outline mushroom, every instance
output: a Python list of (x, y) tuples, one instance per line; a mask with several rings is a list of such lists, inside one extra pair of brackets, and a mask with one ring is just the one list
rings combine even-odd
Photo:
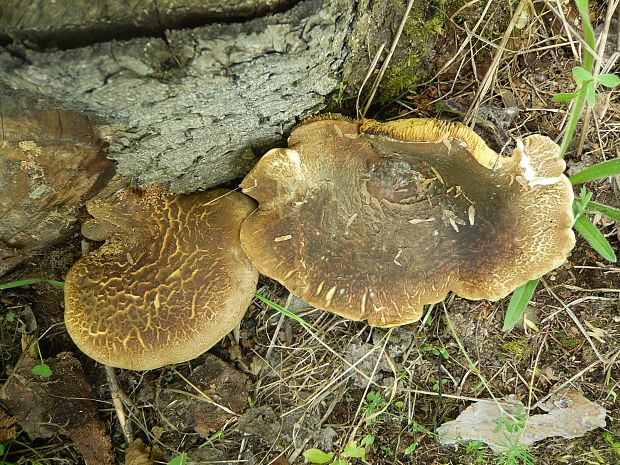
[(125, 189), (106, 199), (96, 199), (87, 204), (88, 211), (95, 218), (85, 222), (81, 231), (89, 239), (106, 241), (99, 249), (79, 259), (70, 270), (65, 281), (65, 321), (68, 332), (80, 350), (95, 360), (113, 367), (144, 370), (187, 361), (200, 355), (219, 341), (240, 322), (255, 293), (258, 275), (240, 246), (239, 233), (241, 223), (256, 206), (252, 199), (240, 193), (222, 189), (185, 196), (169, 196), (158, 186), (152, 186), (143, 191)]
[(451, 291), (467, 299), (499, 300), (527, 281), (539, 277), (562, 264), (574, 245), (572, 203), (573, 195), (557, 145), (545, 136), (532, 135), (519, 142), (511, 157), (502, 157), (489, 148), (472, 130), (461, 124), (428, 119), (407, 119), (385, 123), (369, 120), (360, 123), (331, 116), (299, 126), (291, 133), (287, 148), (274, 149), (267, 153), (241, 183), (244, 192), (259, 201), (259, 209), (248, 217), (241, 228), (241, 243), (247, 255), (260, 272), (276, 280), (310, 304), (354, 320), (367, 320), (370, 325), (390, 327), (419, 320), (424, 305), (441, 301)]

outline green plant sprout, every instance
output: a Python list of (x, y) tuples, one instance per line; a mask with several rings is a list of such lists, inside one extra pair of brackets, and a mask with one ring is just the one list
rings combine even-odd
[(50, 367), (46, 364), (42, 362), (41, 363), (34, 366), (33, 365), (32, 371), (31, 369), (33, 375), (38, 376), (44, 378), (50, 378), (53, 373), (53, 372)]
[[(364, 411), (363, 413), (364, 417), (368, 417), (385, 408), (386, 402), (382, 395), (378, 392), (371, 389), (366, 395)], [(377, 417), (376, 417), (366, 420), (366, 425), (371, 425), (376, 421)]]
[(338, 105), (342, 105), (346, 98), (345, 96), (346, 94), (347, 85), (344, 81), (340, 81), (338, 84), (337, 89), (337, 93), (336, 95), (332, 97), (335, 104)]
[[(620, 78), (612, 74), (593, 75), (594, 58), (590, 50), (596, 50), (595, 33), (589, 18), (589, 0), (575, 0), (581, 19), (584, 40), (588, 47), (584, 47), (582, 66), (573, 67), (572, 73), (576, 83), (577, 90), (573, 92), (556, 94), (551, 100), (556, 101), (573, 102), (564, 136), (560, 148), (560, 156), (564, 156), (571, 141), (586, 104), (590, 106), (594, 106), (597, 85), (612, 88), (620, 84)], [(592, 194), (584, 187), (573, 205), (573, 211), (575, 215), (574, 229), (592, 246), (595, 251), (605, 259), (611, 262), (617, 262), (616, 255), (611, 245), (594, 224), (586, 218), (585, 213), (599, 213), (620, 222), (620, 210), (606, 205), (591, 201)], [(509, 331), (522, 315), (534, 293), (539, 279), (530, 281), (514, 291), (511, 297), (506, 313), (502, 330)], [(576, 185), (589, 181), (620, 174), (620, 159), (614, 159), (587, 168), (569, 178), (571, 184)]]
[(448, 350), (444, 347), (437, 347), (434, 345), (429, 343), (425, 343), (421, 345), (420, 350), (422, 352), (429, 352), (433, 355), (437, 357), (442, 357), (446, 360), (449, 359), (449, 354)]
[(172, 459), (166, 464), (169, 465), (186, 465), (188, 460), (187, 454), (185, 453), (181, 453)]
[[(15, 280), (6, 283), (0, 284), (0, 290), (4, 290), (14, 288), (40, 283), (47, 283), (58, 289), (63, 289), (65, 284), (61, 281), (41, 278), (27, 278), (23, 279)], [(50, 377), (53, 373), (50, 367), (41, 360), (41, 363), (34, 366), (31, 370), (32, 374), (46, 379)], [(13, 312), (8, 312), (5, 316), (6, 320), (10, 322), (14, 321), (15, 315)]]
[(414, 453), (417, 448), (418, 444), (418, 442), (413, 442), (404, 450), (404, 454), (406, 455), (410, 455)]
[(7, 449), (3, 443), (0, 443), (0, 465), (15, 465), (13, 464), (15, 463), (6, 461), (6, 457), (8, 453)]
[(607, 443), (609, 445), (608, 450), (612, 453), (619, 457), (620, 457), (620, 440), (615, 440), (613, 435), (609, 432), (604, 430), (601, 434), (603, 438)]
[(341, 453), (337, 454), (330, 452), (325, 452), (320, 449), (314, 448), (309, 449), (304, 452), (303, 455), (307, 462), (319, 465), (348, 465), (352, 462), (350, 459), (358, 459), (362, 461), (366, 461), (366, 454), (367, 448), (373, 444), (375, 439), (374, 435), (366, 435), (358, 445), (357, 441), (352, 441), (347, 444)]
[(495, 460), (495, 465), (534, 465), (535, 460), (529, 451), (527, 447), (520, 443), (520, 439), (525, 430), (528, 418), (528, 414), (522, 409), (520, 409), (510, 416), (504, 414), (494, 421), (496, 425), (494, 432), (503, 432), (506, 439), (505, 449), (496, 455)]
[(477, 440), (469, 442), (465, 446), (465, 451), (469, 457), (471, 465), (481, 465), (486, 463), (484, 447), (484, 442)]

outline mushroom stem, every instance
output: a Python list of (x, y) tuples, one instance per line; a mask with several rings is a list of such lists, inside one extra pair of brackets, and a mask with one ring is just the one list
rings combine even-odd
[(113, 367), (105, 365), (106, 376), (111, 394), (111, 398), (123, 433), (126, 440), (129, 444), (133, 443), (134, 439), (133, 431), (130, 422), (128, 422), (124, 411), (122, 399), (127, 399), (127, 396), (120, 386)]

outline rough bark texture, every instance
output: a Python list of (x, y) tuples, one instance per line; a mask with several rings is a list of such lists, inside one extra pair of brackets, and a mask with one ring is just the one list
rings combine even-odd
[[(340, 82), (360, 83), (378, 46), (385, 42), (389, 43), (402, 14), (402, 7), (386, 8), (386, 2), (343, 0), (306, 0), (281, 13), (233, 24), (212, 24), (192, 29), (168, 30), (163, 38), (139, 37), (126, 41), (110, 41), (68, 50), (34, 51), (16, 41), (0, 50), (0, 82), (20, 92), (27, 91), (59, 100), (64, 108), (89, 113), (98, 122), (102, 136), (110, 144), (108, 156), (118, 162), (118, 171), (136, 185), (158, 183), (176, 193), (191, 192), (224, 183), (245, 174), (255, 161), (255, 155), (284, 142), (285, 135), (296, 122), (323, 109), (328, 96)], [(9, 35), (7, 24), (0, 24), (0, 34)], [(4, 0), (3, 13), (15, 2)], [(53, 19), (38, 18), (39, 24), (49, 24)], [(72, 2), (58, 0), (54, 5), (62, 11), (58, 5)]]

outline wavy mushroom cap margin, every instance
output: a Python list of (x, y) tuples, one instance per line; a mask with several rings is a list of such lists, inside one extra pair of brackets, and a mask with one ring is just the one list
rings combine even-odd
[(247, 255), (260, 272), (276, 280), (312, 305), (354, 320), (367, 320), (370, 325), (388, 327), (414, 322), (420, 318), (424, 305), (439, 302), (451, 291), (464, 298), (498, 300), (530, 280), (539, 277), (564, 263), (574, 244), (572, 204), (573, 194), (557, 145), (547, 137), (534, 135), (522, 139), (510, 157), (502, 157), (489, 148), (472, 130), (461, 124), (428, 119), (408, 119), (385, 123), (369, 120), (360, 123), (330, 117), (301, 125), (292, 132), (286, 148), (273, 149), (265, 155), (241, 183), (242, 191), (259, 201), (259, 208), (241, 225), (241, 243)]
[(255, 293), (258, 274), (242, 250), (239, 237), (241, 223), (256, 208), (255, 201), (240, 193), (221, 189), (208, 192), (181, 196), (167, 195), (160, 187), (152, 186), (143, 191), (125, 189), (106, 199), (98, 199), (87, 203), (88, 211), (94, 218), (84, 223), (81, 231), (91, 240), (107, 240), (99, 249), (79, 259), (70, 270), (65, 280), (65, 322), (69, 333), (79, 349), (95, 360), (110, 366), (138, 370), (152, 369), (193, 359), (217, 343), (241, 321)]

